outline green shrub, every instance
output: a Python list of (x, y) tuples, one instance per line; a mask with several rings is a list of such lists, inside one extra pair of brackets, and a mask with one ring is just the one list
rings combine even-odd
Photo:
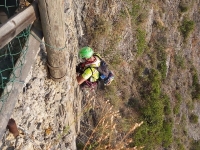
[(198, 116), (194, 114), (191, 114), (189, 117), (190, 123), (194, 123), (194, 124), (198, 123)]
[(140, 107), (139, 99), (132, 97), (130, 98), (129, 99), (127, 104), (129, 108), (130, 107), (138, 111), (139, 111)]
[(173, 125), (172, 122), (168, 121), (164, 121), (163, 126), (163, 130), (162, 128), (163, 132), (162, 130), (163, 136), (163, 140), (162, 140), (164, 148), (165, 147), (171, 146), (170, 145), (172, 142), (173, 141), (172, 136), (172, 129)]
[(182, 144), (179, 138), (176, 142), (177, 146), (177, 149), (180, 150), (186, 150), (183, 143)]
[(160, 61), (158, 64), (158, 69), (161, 73), (163, 79), (167, 78), (166, 77), (167, 69), (166, 61)]
[(163, 95), (162, 97), (164, 104), (164, 114), (167, 116), (171, 115), (172, 112), (171, 107), (170, 100), (168, 96), (167, 95)]
[(170, 109), (169, 98), (161, 92), (161, 76), (160, 72), (154, 69), (152, 69), (148, 77), (148, 81), (147, 85), (149, 85), (147, 88), (146, 85), (142, 91), (142, 97), (144, 100), (144, 104), (140, 107), (141, 120), (144, 120), (144, 124), (139, 128), (135, 131), (135, 133), (133, 137), (133, 142), (134, 140), (133, 146), (145, 146), (145, 150), (150, 150), (155, 149), (155, 147), (159, 145), (161, 146), (163, 144), (164, 147), (167, 147), (172, 141), (172, 124), (170, 120), (165, 118), (166, 111), (165, 108), (167, 108), (167, 113), (170, 114)]
[(180, 110), (180, 105), (178, 104), (176, 104), (173, 109), (173, 113), (175, 114), (179, 114)]
[(194, 103), (191, 101), (189, 101), (189, 103), (188, 101), (186, 105), (188, 110), (190, 111), (194, 109)]
[(154, 48), (156, 49), (157, 53), (157, 57), (158, 63), (157, 68), (160, 72), (163, 80), (164, 79), (166, 78), (167, 68), (166, 62), (167, 58), (167, 57), (166, 53), (164, 49), (165, 49), (165, 38), (160, 38), (163, 40), (158, 40), (160, 41), (156, 43)]
[(146, 40), (145, 41), (146, 33), (144, 30), (140, 29), (138, 29), (136, 34), (137, 40), (137, 44), (136, 42), (137, 48), (137, 54), (139, 55), (143, 54), (143, 53), (147, 47)]
[(182, 2), (179, 4), (179, 8), (182, 13), (188, 11), (189, 8), (188, 7), (186, 3)]
[(175, 95), (175, 97), (179, 104), (180, 102), (181, 104), (182, 99), (181, 95), (179, 95), (181, 94), (176, 92)]
[(184, 19), (181, 26), (179, 26), (179, 28), (184, 38), (184, 40), (186, 40), (191, 32), (194, 30), (194, 24), (195, 26), (194, 21), (188, 20), (189, 19)]
[(179, 55), (175, 55), (175, 65), (179, 68), (184, 69), (185, 67), (185, 62), (183, 57)]
[(192, 94), (191, 92), (192, 96), (192, 99), (200, 99), (200, 86), (198, 76), (196, 69), (193, 69), (192, 74)]
[(141, 128), (136, 129), (133, 140), (134, 140), (134, 144), (133, 142), (131, 146), (134, 147), (135, 145), (140, 146), (145, 146), (144, 150), (151, 150), (155, 148), (156, 146), (156, 145), (160, 144), (162, 140), (162, 136), (158, 135), (161, 133), (159, 132), (151, 131), (152, 128), (151, 128), (147, 122), (144, 122), (142, 126), (139, 127)]
[(181, 97), (180, 93), (175, 92), (177, 93), (175, 93), (176, 102), (173, 110), (174, 114), (178, 114), (180, 111), (180, 106), (182, 101), (182, 97)]
[(139, 16), (140, 8), (141, 7), (139, 3), (133, 1), (132, 3), (132, 7), (129, 13), (130, 13), (131, 16), (134, 20)]
[(192, 141), (191, 144), (190, 150), (199, 150), (200, 148), (200, 140), (198, 141)]

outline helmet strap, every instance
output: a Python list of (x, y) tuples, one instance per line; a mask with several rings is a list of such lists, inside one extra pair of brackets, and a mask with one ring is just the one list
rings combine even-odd
[(94, 57), (94, 60), (90, 61), (86, 60), (82, 65), (82, 67), (86, 67), (85, 66), (92, 63), (96, 61), (96, 57)]

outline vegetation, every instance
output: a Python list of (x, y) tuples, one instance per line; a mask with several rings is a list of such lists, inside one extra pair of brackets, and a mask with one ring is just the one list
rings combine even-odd
[(190, 20), (189, 21), (186, 17), (183, 21), (181, 26), (179, 26), (179, 28), (183, 36), (184, 40), (186, 40), (190, 34), (194, 29), (194, 24), (195, 26), (194, 21)]
[(192, 70), (192, 91), (191, 95), (192, 93), (192, 98), (193, 100), (200, 99), (200, 86), (197, 72), (195, 68), (190, 69)]
[(175, 93), (176, 102), (173, 110), (174, 114), (178, 114), (180, 110), (180, 107), (182, 100), (180, 93)]
[(141, 119), (144, 120), (144, 124), (139, 128), (136, 131), (136, 132), (133, 137), (134, 141), (133, 145), (140, 146), (145, 146), (145, 149), (153, 149), (158, 145), (162, 145), (162, 143), (164, 147), (166, 147), (170, 145), (172, 141), (172, 124), (171, 120), (169, 116), (170, 116), (169, 100), (166, 95), (164, 97), (163, 95), (160, 89), (161, 89), (161, 80), (162, 80), (160, 72), (154, 69), (152, 69), (147, 81), (145, 85), (148, 86), (142, 89), (141, 93), (143, 101), (143, 103), (142, 107), (140, 111), (141, 115)]
[[(91, 29), (86, 29), (94, 39), (89, 42), (93, 47), (100, 47), (99, 50), (103, 49), (102, 53), (106, 55), (109, 63), (116, 71), (116, 79), (111, 86), (105, 88), (104, 94), (116, 110), (120, 110), (122, 118), (123, 125), (115, 129), (121, 133), (128, 131), (134, 123), (143, 121), (143, 124), (132, 133), (130, 135), (132, 141), (128, 147), (143, 146), (148, 150), (160, 147), (168, 149), (170, 145), (174, 144), (177, 149), (185, 149), (184, 144), (184, 138), (180, 138), (177, 136), (187, 135), (187, 130), (182, 126), (177, 132), (181, 135), (174, 136), (172, 130), (174, 125), (173, 114), (177, 117), (181, 124), (185, 124), (187, 114), (181, 114), (180, 109), (181, 103), (185, 100), (182, 96), (182, 91), (178, 89), (171, 89), (174, 93), (170, 91), (168, 96), (163, 89), (163, 84), (168, 85), (167, 81), (173, 81), (169, 78), (174, 78), (174, 71), (186, 71), (190, 67), (188, 61), (184, 56), (181, 50), (177, 52), (175, 48), (168, 47), (170, 43), (169, 36), (169, 30), (164, 24), (163, 20), (161, 19), (165, 8), (158, 8), (159, 4), (153, 5), (158, 12), (158, 19), (153, 22), (154, 25), (152, 31), (152, 37), (148, 44), (146, 41), (146, 37), (147, 33), (143, 26), (147, 18), (147, 13), (145, 5), (148, 1), (130, 0), (125, 0), (123, 3), (122, 8), (118, 16), (111, 16), (115, 19), (111, 21), (105, 18), (105, 15), (98, 15), (97, 20), (86, 26), (95, 26)], [(186, 40), (194, 29), (195, 26), (194, 21), (184, 18), (181, 25), (178, 28), (183, 36), (184, 40)], [(200, 88), (197, 71), (195, 69), (191, 69), (192, 81), (192, 90), (188, 89), (191, 94), (193, 99), (199, 99)], [(179, 8), (182, 13), (188, 11), (190, 7), (180, 1)], [(167, 56), (170, 56), (170, 63), (175, 62), (169, 68), (167, 65)], [(123, 40), (127, 40), (128, 44), (128, 48), (123, 44)], [(186, 106), (192, 108), (192, 99), (190, 103)], [(128, 32), (131, 32), (131, 37), (125, 35), (129, 35)], [(186, 81), (182, 84), (191, 84)], [(196, 119), (193, 115), (193, 121)], [(130, 40), (133, 36), (134, 40)], [(105, 36), (103, 41), (101, 38)], [(167, 52), (169, 48), (171, 52)], [(177, 66), (172, 68), (174, 64)], [(175, 27), (177, 24), (173, 24)], [(96, 40), (97, 37), (99, 41)]]
[(137, 1), (131, 1), (131, 5), (132, 7), (130, 9), (129, 14), (130, 14), (133, 21), (135, 21), (138, 17), (140, 15), (141, 9), (141, 3), (140, 3)]
[(175, 139), (175, 141), (177, 144), (177, 149), (180, 150), (185, 150), (185, 148), (183, 144), (180, 139)]
[(185, 61), (183, 57), (184, 56), (182, 56), (178, 54), (176, 54), (175, 57), (175, 64), (178, 68), (185, 69)]
[[(88, 118), (85, 120), (89, 120), (88, 123), (81, 126), (86, 130), (83, 136), (85, 137), (85, 142), (82, 141), (81, 137), (77, 137), (77, 148), (80, 149), (84, 150), (103, 149), (120, 149), (118, 150), (126, 149), (128, 150), (129, 148), (127, 145), (132, 141), (130, 137), (130, 135), (134, 132), (136, 128), (140, 127), (142, 125), (142, 121), (141, 123), (137, 123), (131, 126), (130, 127), (127, 132), (123, 132), (126, 134), (122, 135), (119, 135), (115, 132), (118, 125), (116, 124), (116, 120), (118, 120), (121, 122), (119, 118), (120, 118), (120, 116), (119, 111), (115, 111), (111, 104), (103, 99), (97, 101), (96, 104), (93, 108), (87, 109), (83, 112), (85, 113), (90, 112)], [(84, 109), (88, 107), (89, 106), (93, 105), (93, 100), (95, 99), (88, 99), (88, 100), (85, 105)], [(94, 117), (90, 118), (89, 116), (92, 115), (96, 115), (94, 114), (98, 115), (94, 119)], [(119, 142), (115, 143), (115, 141), (117, 138)], [(95, 126), (91, 125), (96, 121)], [(99, 107), (100, 104), (103, 107)], [(86, 115), (83, 116), (86, 117)]]
[(190, 122), (193, 123), (198, 123), (198, 116), (192, 113), (189, 117)]
[(154, 45), (156, 52), (157, 50), (157, 61), (158, 59), (157, 69), (160, 71), (162, 79), (165, 79), (167, 70), (166, 60), (167, 58), (166, 53), (164, 49), (165, 49), (165, 43), (164, 45), (163, 41), (160, 41), (156, 43), (155, 46)]
[(194, 109), (194, 103), (192, 101), (188, 101), (190, 102), (187, 102), (186, 107), (187, 105), (188, 110), (190, 111)]
[(180, 2), (179, 7), (180, 10), (183, 14), (183, 12), (187, 12), (188, 10), (189, 9), (187, 4), (183, 2)]
[(200, 148), (200, 140), (196, 141), (192, 141), (191, 144), (190, 150), (199, 150)]
[(147, 47), (145, 39), (146, 35), (145, 31), (140, 29), (137, 29), (136, 38), (137, 36), (137, 54), (140, 55), (144, 52)]

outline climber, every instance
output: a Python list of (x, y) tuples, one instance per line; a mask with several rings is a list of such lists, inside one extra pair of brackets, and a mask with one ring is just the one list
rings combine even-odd
[(113, 73), (109, 70), (107, 65), (105, 61), (99, 56), (99, 54), (94, 53), (94, 51), (89, 47), (82, 47), (79, 52), (79, 56), (83, 61), (76, 67), (76, 71), (78, 75), (77, 77), (77, 81), (80, 86), (81, 84), (81, 87), (89, 87), (96, 88), (97, 86), (98, 80), (101, 79), (104, 81), (104, 85), (109, 85), (114, 78), (114, 77)]
[(100, 59), (92, 55), (94, 54), (93, 50), (89, 47), (83, 47), (79, 52), (79, 56), (82, 60), (82, 61), (76, 68), (77, 74), (78, 72), (77, 80), (78, 84), (82, 86), (83, 87), (95, 87), (97, 85), (97, 81), (99, 77), (99, 72), (94, 68), (91, 67), (99, 67), (100, 65)]

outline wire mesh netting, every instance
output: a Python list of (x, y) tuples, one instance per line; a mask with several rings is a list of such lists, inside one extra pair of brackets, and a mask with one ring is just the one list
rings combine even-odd
[[(28, 45), (26, 44), (30, 33), (30, 26), (29, 26), (19, 34), (10, 42), (0, 50), (0, 101), (2, 104), (0, 108), (0, 114), (3, 107), (4, 101), (5, 103), (10, 93), (12, 88), (12, 84), (15, 82), (19, 82), (18, 78), (19, 78), (20, 75), (16, 75), (15, 72), (16, 69), (21, 70), (24, 63), (26, 61), (23, 59), (28, 49)], [(26, 6), (25, 1), (13, 0), (1, 0), (0, 3), (0, 26), (16, 13)], [(9, 88), (5, 85), (9, 82)], [(18, 62), (19, 57), (22, 58)]]
[(19, 5), (19, 0), (1, 0), (0, 2), (0, 6), (1, 16), (4, 16), (4, 18), (8, 18), (12, 16), (13, 16)]

